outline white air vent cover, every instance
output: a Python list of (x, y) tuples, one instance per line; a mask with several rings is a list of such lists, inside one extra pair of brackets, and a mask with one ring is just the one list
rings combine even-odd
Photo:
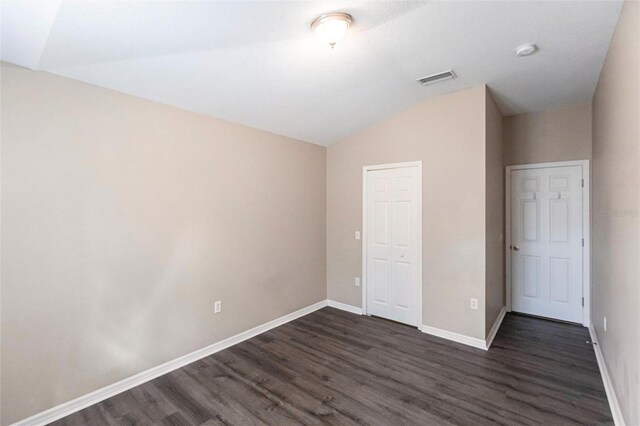
[(453, 70), (449, 70), (444, 72), (443, 72), (424, 77), (417, 80), (420, 84), (424, 86), (441, 81), (449, 79), (453, 79), (457, 77)]

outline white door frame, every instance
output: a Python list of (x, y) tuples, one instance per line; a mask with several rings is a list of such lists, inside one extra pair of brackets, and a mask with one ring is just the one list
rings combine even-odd
[(590, 177), (589, 160), (579, 160), (575, 161), (567, 161), (506, 166), (505, 175), (505, 268), (506, 290), (506, 306), (509, 313), (512, 309), (511, 255), (511, 198), (511, 172), (517, 170), (573, 166), (582, 166), (582, 177), (584, 182), (583, 191), (583, 231), (584, 245), (582, 251), (583, 259), (583, 292), (584, 302), (582, 320), (582, 325), (586, 327), (590, 326), (590, 295), (591, 291), (590, 280), (590, 191)]
[(417, 230), (419, 234), (417, 241), (417, 259), (416, 266), (419, 279), (418, 286), (418, 301), (417, 305), (418, 313), (418, 324), (414, 325), (419, 328), (423, 323), (422, 310), (422, 289), (423, 285), (422, 266), (422, 172), (422, 161), (394, 163), (368, 166), (363, 167), (363, 183), (362, 204), (363, 208), (362, 229), (362, 313), (368, 316), (367, 305), (367, 237), (367, 212), (366, 208), (367, 204), (367, 172), (378, 170), (417, 167), (418, 176), (417, 189), (418, 217)]

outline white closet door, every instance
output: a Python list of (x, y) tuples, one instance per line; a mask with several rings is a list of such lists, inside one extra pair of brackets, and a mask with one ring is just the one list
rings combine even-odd
[(367, 213), (367, 266), (367, 313), (411, 325), (419, 325), (418, 312), (418, 287), (421, 282), (417, 269), (418, 255), (418, 216), (418, 171), (416, 167), (399, 168), (369, 171), (367, 177), (366, 209)]

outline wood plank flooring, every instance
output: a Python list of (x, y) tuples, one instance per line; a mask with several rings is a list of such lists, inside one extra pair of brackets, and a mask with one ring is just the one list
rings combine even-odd
[(330, 308), (325, 308), (144, 384), (55, 422), (55, 425), (248, 425), (258, 424), (279, 425), (301, 424), (376, 425), (454, 425), (515, 424), (530, 425), (613, 424), (594, 352), (586, 328), (511, 314), (507, 314), (489, 352), (480, 350), (421, 333), (417, 329), (377, 318), (356, 315)]

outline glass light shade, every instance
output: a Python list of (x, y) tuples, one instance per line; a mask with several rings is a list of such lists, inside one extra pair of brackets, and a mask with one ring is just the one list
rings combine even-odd
[(351, 16), (345, 13), (334, 13), (323, 15), (317, 18), (312, 22), (311, 27), (315, 33), (319, 40), (329, 44), (333, 48), (336, 43), (344, 37), (348, 30), (352, 20)]

